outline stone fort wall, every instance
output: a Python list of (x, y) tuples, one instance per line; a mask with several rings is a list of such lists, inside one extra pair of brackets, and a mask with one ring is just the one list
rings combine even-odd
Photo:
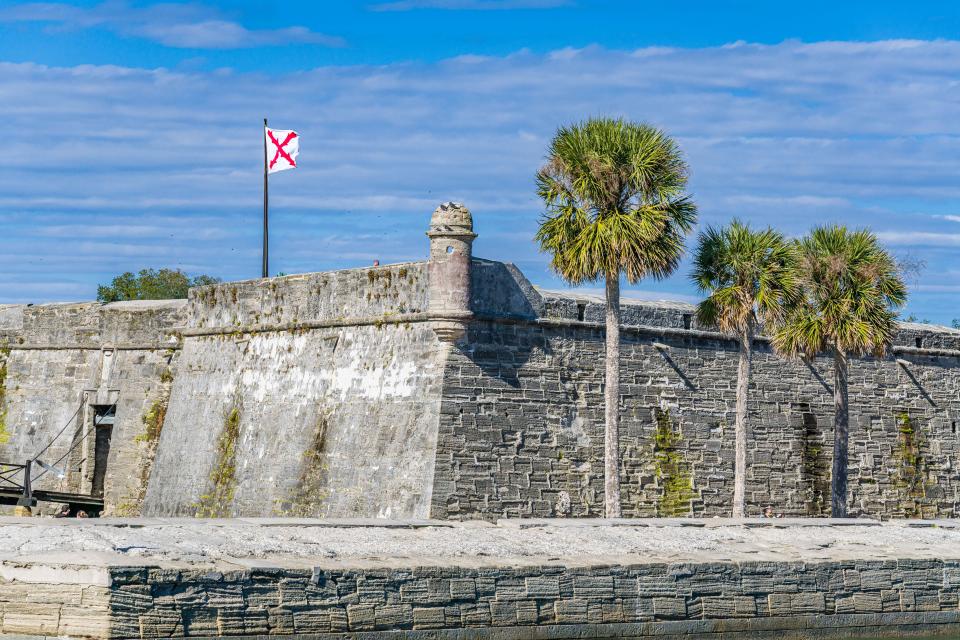
[(97, 408), (114, 407), (115, 414), (103, 488), (105, 500), (115, 514), (135, 513), (146, 489), (150, 462), (155, 451), (153, 436), (162, 425), (162, 409), (177, 363), (180, 346), (172, 328), (183, 324), (185, 301), (153, 301), (146, 302), (10, 305), (0, 308), (0, 455), (0, 462), (20, 463), (39, 454), (39, 459), (66, 473), (61, 480), (49, 472), (38, 478), (34, 488), (90, 493), (94, 472)]
[[(0, 438), (0, 462), (22, 462), (67, 428), (42, 460), (54, 462), (91, 427), (96, 408), (117, 404), (105, 489), (107, 513), (164, 515), (484, 518), (600, 515), (602, 500), (603, 381), (603, 303), (598, 298), (538, 290), (512, 265), (472, 258), (470, 213), (455, 207), (439, 208), (432, 223), (429, 261), (229, 283), (194, 289), (186, 301), (0, 307), (0, 391), (5, 438)], [(732, 506), (736, 343), (695, 323), (691, 305), (624, 301), (621, 390), (624, 515), (726, 515)], [(888, 357), (857, 359), (851, 366), (850, 514), (885, 517), (954, 517), (960, 493), (960, 330), (904, 324)], [(776, 357), (762, 338), (757, 345), (751, 404), (747, 495), (750, 514), (769, 506), (786, 515), (826, 515), (832, 450), (832, 364), (824, 357), (807, 364)], [(66, 462), (69, 471), (62, 481), (47, 474), (40, 486), (88, 491), (95, 452), (90, 437)]]
[[(454, 351), (445, 370), (432, 516), (458, 519), (499, 517), (602, 516), (603, 476), (603, 396), (604, 360), (603, 303), (599, 299), (541, 292), (530, 306), (544, 311), (531, 318), (485, 318), (470, 324), (465, 348)], [(621, 355), (621, 447), (624, 516), (727, 516), (732, 508), (735, 392), (738, 354), (735, 342), (695, 326), (693, 305), (626, 302)], [(889, 357), (856, 359), (850, 366), (850, 515), (882, 517), (954, 517), (960, 496), (960, 432), (960, 332), (921, 325), (902, 325)], [(767, 504), (786, 516), (828, 515), (833, 421), (832, 360), (824, 356), (809, 364), (779, 358), (764, 339), (757, 343), (751, 392), (747, 490), (748, 514), (760, 515)]]
[(442, 374), (447, 350), (423, 320), (427, 301), (426, 263), (398, 265), (216, 285), (190, 291), (188, 328), (182, 331), (183, 347), (144, 509), (146, 515), (228, 515), (428, 517)]

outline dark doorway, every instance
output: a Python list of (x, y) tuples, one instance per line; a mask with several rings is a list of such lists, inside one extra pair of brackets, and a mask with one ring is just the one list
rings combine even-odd
[(115, 406), (94, 406), (94, 427), (95, 435), (94, 464), (91, 493), (95, 496), (103, 496), (105, 479), (112, 435), (112, 430), (115, 419)]

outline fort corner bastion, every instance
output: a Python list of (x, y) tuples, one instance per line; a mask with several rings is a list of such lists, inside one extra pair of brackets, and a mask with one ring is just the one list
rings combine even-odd
[[(0, 306), (0, 461), (21, 463), (50, 445), (40, 458), (66, 472), (39, 477), (37, 486), (104, 495), (104, 514), (172, 516), (289, 516), (466, 519), (601, 515), (603, 486), (603, 300), (535, 288), (514, 265), (472, 257), (473, 220), (464, 206), (447, 202), (435, 211), (428, 230), (430, 255), (426, 261), (219, 284), (191, 289), (188, 300)], [(736, 342), (696, 323), (691, 304), (624, 300), (621, 385), (623, 510), (625, 516), (726, 516), (732, 506)], [(956, 517), (960, 491), (960, 330), (903, 323), (888, 357), (859, 359), (851, 363), (850, 514), (871, 517)], [(768, 505), (790, 517), (828, 514), (832, 446), (832, 364), (827, 356), (808, 363), (778, 358), (762, 338), (756, 347), (747, 486), (748, 513), (757, 515)]]

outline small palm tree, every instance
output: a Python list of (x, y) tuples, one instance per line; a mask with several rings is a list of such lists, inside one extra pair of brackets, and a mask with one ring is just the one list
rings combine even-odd
[(538, 192), (547, 208), (536, 236), (543, 250), (552, 254), (551, 267), (572, 285), (605, 279), (606, 299), (605, 450), (605, 516), (621, 516), (619, 465), (619, 369), (620, 279), (623, 274), (631, 284), (645, 277), (664, 278), (676, 269), (682, 255), (685, 237), (696, 220), (696, 205), (685, 195), (688, 168), (675, 141), (653, 126), (602, 117), (559, 129), (549, 148), (547, 162), (537, 175)]
[(828, 351), (834, 360), (835, 433), (831, 485), (831, 516), (847, 517), (847, 480), (849, 409), (848, 396), (848, 357), (870, 354), (880, 357), (886, 352), (896, 328), (896, 310), (906, 302), (906, 288), (896, 262), (879, 243), (875, 235), (866, 230), (849, 231), (844, 225), (814, 228), (810, 235), (797, 243), (799, 255), (798, 272), (802, 280), (803, 297), (788, 315), (785, 323), (774, 337), (774, 347), (784, 354), (812, 359), (818, 352)]
[(746, 450), (748, 429), (748, 396), (751, 379), (753, 342), (761, 326), (774, 327), (782, 323), (787, 307), (797, 300), (799, 291), (794, 249), (780, 233), (770, 229), (755, 231), (735, 219), (729, 226), (719, 229), (711, 227), (701, 234), (691, 277), (702, 293), (709, 296), (699, 304), (697, 310), (698, 321), (736, 335), (739, 345), (739, 362), (736, 395), (735, 440), (735, 461), (733, 517), (745, 517)]

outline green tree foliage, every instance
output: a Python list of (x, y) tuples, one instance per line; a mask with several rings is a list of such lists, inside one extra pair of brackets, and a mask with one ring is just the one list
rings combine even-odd
[(799, 299), (799, 280), (796, 267), (796, 252), (780, 233), (768, 228), (762, 231), (755, 231), (735, 219), (730, 225), (719, 229), (711, 227), (701, 234), (691, 277), (701, 292), (709, 296), (698, 305), (697, 314), (699, 322), (736, 335), (739, 345), (739, 360), (735, 428), (735, 479), (733, 505), (733, 517), (745, 517), (746, 454), (748, 423), (747, 405), (752, 369), (752, 349), (754, 339), (762, 323), (769, 329), (781, 325), (788, 308)]
[(143, 269), (137, 274), (126, 272), (114, 278), (109, 285), (98, 285), (97, 300), (105, 303), (130, 300), (153, 300), (187, 298), (188, 288), (218, 283), (220, 279), (205, 275), (201, 275), (191, 278), (182, 271), (164, 268), (159, 270)]
[(598, 118), (559, 129), (551, 143), (546, 163), (536, 176), (538, 192), (546, 207), (536, 238), (542, 250), (552, 255), (551, 267), (571, 284), (606, 280), (605, 485), (605, 514), (615, 518), (621, 514), (619, 476), (619, 282), (622, 274), (633, 284), (645, 277), (664, 278), (675, 270), (684, 251), (684, 238), (696, 220), (696, 207), (685, 192), (689, 170), (676, 143), (665, 133), (651, 126), (616, 119)]
[(872, 233), (866, 230), (850, 231), (845, 226), (814, 227), (811, 234), (797, 243), (799, 276), (803, 287), (803, 296), (790, 310), (783, 325), (774, 335), (774, 347), (785, 355), (812, 358), (820, 351), (832, 354), (834, 362), (835, 437), (831, 482), (831, 512), (834, 517), (845, 517), (847, 513), (847, 475), (849, 428), (848, 382), (848, 357), (870, 354), (882, 356), (890, 344), (896, 329), (896, 310), (906, 303), (907, 291), (897, 264)]

